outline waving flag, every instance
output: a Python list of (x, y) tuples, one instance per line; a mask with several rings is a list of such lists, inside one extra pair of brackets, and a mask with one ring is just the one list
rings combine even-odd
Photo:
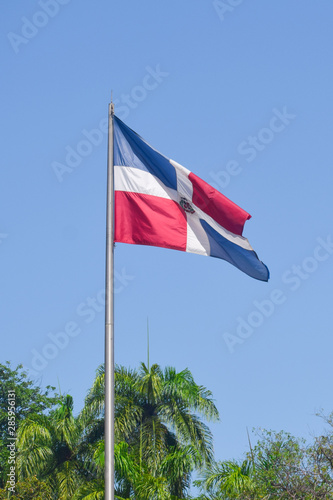
[(242, 236), (243, 226), (251, 216), (215, 189), (178, 163), (167, 158), (155, 150), (114, 115), (114, 178), (115, 200), (115, 230), (114, 241), (119, 242), (162, 247), (220, 258), (229, 262), (250, 276), (259, 280), (268, 281), (269, 275), (268, 269), (259, 259), (246, 238)]

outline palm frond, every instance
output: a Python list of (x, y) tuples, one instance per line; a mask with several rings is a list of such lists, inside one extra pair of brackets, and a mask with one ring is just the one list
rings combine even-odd
[(42, 477), (53, 468), (53, 456), (52, 452), (50, 448), (37, 445), (33, 445), (26, 449), (20, 449), (18, 454), (16, 463), (17, 467), (18, 476), (20, 480), (33, 476)]
[(104, 500), (104, 481), (93, 481), (83, 485), (77, 490), (72, 498), (75, 500)]
[(26, 448), (33, 443), (44, 445), (50, 445), (52, 442), (52, 426), (49, 419), (43, 415), (31, 415), (21, 422), (18, 432), (17, 437), (17, 448)]
[(66, 500), (73, 497), (76, 491), (82, 483), (82, 479), (79, 474), (79, 465), (74, 461), (66, 461), (58, 470), (56, 475), (58, 486), (59, 496), (59, 500)]
[(175, 369), (171, 367), (166, 367), (164, 373), (164, 389), (163, 394), (167, 400), (168, 397), (172, 400), (186, 402), (187, 407), (203, 415), (208, 420), (217, 421), (219, 418), (219, 414), (213, 400), (211, 391), (202, 386), (197, 385), (194, 380), (193, 376), (187, 368), (177, 374)]
[(233, 461), (226, 461), (213, 464), (203, 474), (203, 478), (200, 480), (195, 482), (196, 485), (204, 488), (208, 493), (214, 491), (223, 494), (235, 497), (237, 495), (254, 491), (255, 487), (255, 482), (253, 476), (253, 468), (250, 461), (245, 460), (243, 463), (239, 464)]

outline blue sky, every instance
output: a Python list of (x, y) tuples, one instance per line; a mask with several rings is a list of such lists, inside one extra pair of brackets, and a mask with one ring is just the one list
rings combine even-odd
[(331, 388), (333, 343), (331, 322), (333, 245), (332, 214), (332, 66), (331, 61), (333, 4), (329, 1), (198, 1), (92, 2), (73, 0), (10, 1), (1, 6), (2, 128), (2, 184), (0, 227), (1, 304), (1, 362), (22, 363), (40, 385), (60, 385), (62, 392), (71, 392), (79, 412), (98, 365), (103, 361), (104, 337), (103, 289), (104, 285), (106, 164), (107, 152), (105, 121), (112, 88), (118, 115), (160, 152), (184, 165), (253, 215), (243, 232), (272, 274), (269, 283), (257, 282), (221, 260), (157, 248), (118, 244), (115, 251), (116, 287), (115, 320), (116, 362), (136, 368), (147, 356), (146, 330), (149, 317), (151, 362), (191, 369), (197, 382), (212, 390), (222, 421), (212, 426), (217, 459), (240, 458), (247, 447), (246, 428), (282, 429), (308, 437), (323, 430), (323, 422), (315, 416), (316, 411), (332, 412)]

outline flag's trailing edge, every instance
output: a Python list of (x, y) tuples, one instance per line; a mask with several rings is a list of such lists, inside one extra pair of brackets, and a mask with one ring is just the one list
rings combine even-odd
[(269, 278), (269, 270), (259, 259), (246, 238), (242, 236), (243, 226), (251, 216), (215, 189), (178, 163), (165, 157), (149, 145), (135, 132), (114, 115), (114, 178), (115, 200), (115, 230), (114, 241), (119, 242), (168, 248), (220, 258), (229, 262), (253, 278), (267, 282)]

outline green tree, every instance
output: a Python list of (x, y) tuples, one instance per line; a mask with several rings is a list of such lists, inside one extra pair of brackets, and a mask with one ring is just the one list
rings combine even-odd
[[(161, 369), (157, 364), (149, 369), (142, 363), (139, 371), (116, 368), (115, 473), (117, 498), (143, 500), (176, 500), (186, 498), (193, 471), (212, 462), (213, 455), (212, 436), (202, 417), (208, 420), (219, 418), (209, 390), (195, 383), (188, 369), (178, 373), (172, 368)], [(50, 498), (60, 500), (101, 500), (104, 496), (104, 371), (100, 366), (95, 382), (86, 399), (85, 407), (76, 418), (73, 414), (73, 402), (71, 396), (58, 397), (58, 405), (46, 414), (47, 405), (52, 406), (55, 400), (46, 400), (35, 407), (36, 412), (29, 411), (21, 418), (17, 438), (17, 498)], [(0, 497), (6, 495), (2, 490)]]
[(203, 498), (214, 500), (221, 499), (259, 499), (264, 497), (260, 495), (258, 486), (256, 485), (254, 471), (254, 466), (250, 460), (245, 460), (240, 463), (233, 461), (222, 461), (210, 464), (202, 473), (202, 477), (194, 483), (199, 487), (205, 492)]
[(255, 478), (257, 483), (266, 489), (268, 498), (276, 500), (287, 500), (292, 498), (308, 500), (326, 500), (333, 499), (333, 471), (332, 464), (322, 452), (322, 445), (325, 441), (323, 437), (315, 439), (314, 444), (307, 445), (304, 439), (298, 439), (285, 432), (262, 431), (261, 438), (254, 449), (255, 471)]
[[(176, 500), (184, 498), (182, 490), (179, 496), (171, 494), (170, 484), (177, 483), (181, 479), (187, 478), (187, 472), (193, 469), (192, 456), (192, 451), (188, 447), (182, 450), (172, 451), (165, 457), (161, 464), (161, 468), (158, 474), (152, 475), (144, 463), (139, 464), (135, 455), (130, 453), (128, 443), (122, 442), (115, 445), (115, 470), (116, 482), (115, 497), (120, 500), (126, 500), (133, 497), (137, 500)], [(96, 450), (94, 458), (99, 470), (97, 479), (82, 485), (74, 496), (74, 500), (84, 500), (104, 498), (104, 443), (102, 440)], [(190, 485), (186, 483), (186, 488)]]
[[(10, 496), (10, 500), (54, 500), (54, 495), (51, 487), (44, 482), (39, 480), (34, 476), (32, 476), (23, 481), (17, 483), (15, 489), (15, 493)], [(7, 500), (8, 496), (8, 492), (5, 490), (0, 490), (0, 500)]]
[[(135, 490), (138, 497), (144, 498), (144, 485), (151, 485), (150, 498), (155, 498), (158, 493), (161, 497), (163, 490), (165, 498), (169, 495), (183, 499), (190, 484), (191, 473), (203, 465), (211, 462), (213, 457), (212, 433), (202, 420), (202, 416), (207, 420), (218, 420), (218, 413), (210, 392), (205, 388), (196, 384), (188, 368), (178, 373), (174, 368), (167, 368), (163, 371), (157, 363), (148, 368), (142, 362), (139, 370), (130, 370), (123, 367), (117, 367), (115, 373), (115, 438), (117, 443), (127, 443), (129, 456), (139, 465), (140, 477), (147, 476), (142, 487), (129, 478), (126, 483), (133, 485), (127, 489), (128, 495)], [(89, 414), (96, 417), (90, 433), (103, 438), (104, 399), (104, 369), (100, 366), (94, 384), (86, 399), (85, 414), (89, 421)], [(152, 496), (154, 487), (159, 492)]]
[(62, 500), (73, 498), (76, 491), (85, 481), (90, 481), (96, 477), (96, 467), (92, 459), (94, 450), (93, 444), (86, 438), (84, 422), (81, 417), (73, 418), (73, 401), (70, 395), (63, 397), (58, 407), (47, 416), (34, 414), (26, 418), (19, 427), (17, 443), (18, 452), (17, 461), (17, 471), (19, 480), (25, 480), (33, 475), (51, 487), (57, 499)]
[(261, 431), (259, 440), (253, 450), (247, 454), (246, 460), (241, 463), (227, 461), (214, 464), (205, 470), (197, 484), (202, 489), (202, 499), (219, 500), (230, 500), (234, 499), (245, 500), (333, 500), (333, 414), (325, 420), (331, 427), (328, 433), (315, 439), (313, 443), (309, 445), (302, 439), (296, 438), (285, 432)]
[(58, 400), (58, 396), (54, 393), (55, 387), (47, 386), (45, 392), (30, 380), (22, 365), (18, 365), (15, 369), (12, 369), (10, 363), (6, 362), (5, 364), (0, 364), (0, 488), (5, 486), (8, 469), (8, 451), (7, 444), (9, 443), (8, 424), (8, 393), (13, 390), (15, 394), (14, 403), (15, 401), (15, 423), (16, 429), (29, 415), (36, 414), (42, 414), (52, 409)]

